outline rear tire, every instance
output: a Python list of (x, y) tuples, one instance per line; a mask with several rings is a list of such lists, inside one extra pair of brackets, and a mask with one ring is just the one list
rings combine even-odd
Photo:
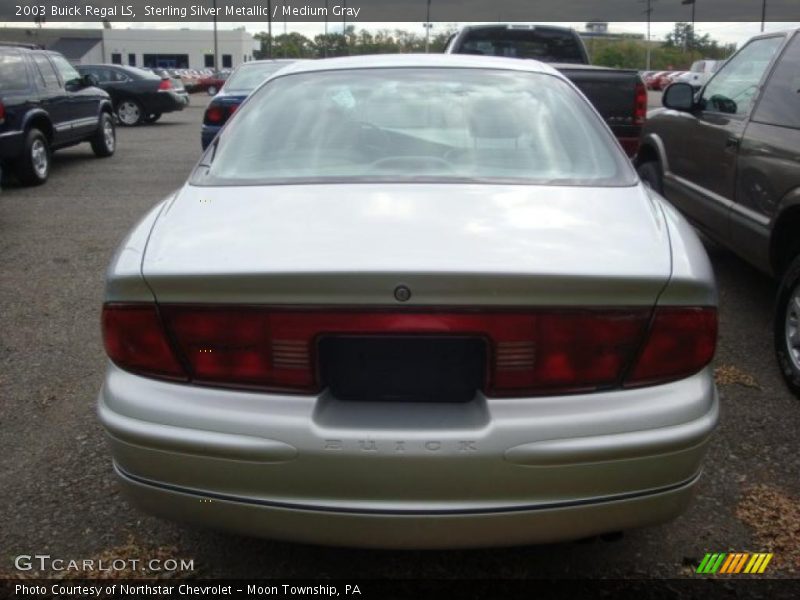
[(12, 162), (12, 170), (21, 183), (28, 185), (41, 185), (47, 180), (50, 171), (51, 155), (49, 144), (47, 139), (43, 132), (35, 128), (31, 128), (26, 135), (23, 156)]
[(97, 131), (90, 140), (92, 149), (94, 153), (97, 157), (109, 157), (113, 155), (116, 147), (116, 134), (112, 116), (104, 111), (101, 115)]
[(649, 161), (643, 163), (638, 167), (637, 172), (644, 183), (663, 196), (663, 174), (659, 162), (655, 161)]
[(780, 369), (788, 387), (794, 395), (800, 398), (800, 255), (796, 255), (783, 276), (778, 293), (778, 297), (774, 319), (774, 339), (777, 359)]
[(120, 101), (116, 109), (116, 115), (120, 124), (124, 126), (137, 126), (142, 120), (144, 115), (141, 107), (135, 100), (127, 99)]

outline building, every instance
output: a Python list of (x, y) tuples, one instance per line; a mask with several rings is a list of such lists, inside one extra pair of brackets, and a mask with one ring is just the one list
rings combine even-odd
[(592, 21), (586, 23), (584, 30), (578, 32), (580, 36), (586, 40), (598, 39), (613, 40), (642, 40), (645, 38), (644, 34), (634, 33), (613, 32), (609, 30), (609, 24), (606, 22)]
[[(61, 53), (74, 64), (86, 64), (109, 63), (145, 67), (178, 68), (214, 68), (214, 42), (212, 30), (182, 29), (120, 29), (106, 28), (86, 29), (52, 28), (46, 26), (41, 28), (0, 27), (0, 41), (34, 43)], [(244, 62), (251, 61), (259, 45), (250, 33), (241, 28), (232, 30), (218, 30), (218, 68), (234, 68)]]

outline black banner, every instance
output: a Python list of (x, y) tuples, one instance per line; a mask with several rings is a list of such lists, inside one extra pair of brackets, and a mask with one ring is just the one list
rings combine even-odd
[(0, 5), (0, 21), (31, 22), (39, 18), (49, 22), (67, 21), (76, 22), (126, 21), (131, 22), (181, 21), (198, 22), (212, 21), (216, 17), (220, 22), (275, 21), (303, 22), (332, 20), (345, 20), (352, 23), (389, 22), (572, 22), (592, 21), (641, 22), (649, 20), (669, 22), (694, 20), (698, 21), (727, 22), (791, 21), (800, 19), (800, 2), (796, 0), (38, 0), (1, 0)]
[(198, 580), (164, 579), (157, 580), (71, 579), (49, 580), (17, 579), (0, 580), (0, 598), (13, 600), (56, 598), (67, 600), (87, 600), (91, 598), (116, 599), (130, 599), (273, 598), (277, 599), (328, 598), (363, 600), (425, 599), (434, 598), (442, 600), (476, 598), (512, 600), (521, 599), (569, 598), (574, 599), (588, 597), (615, 598), (703, 600), (757, 598), (774, 600), (795, 599), (800, 595), (800, 581), (699, 576), (695, 579), (667, 580), (371, 580)]

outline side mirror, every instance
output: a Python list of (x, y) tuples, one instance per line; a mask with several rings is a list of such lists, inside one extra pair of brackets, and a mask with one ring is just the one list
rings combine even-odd
[(669, 109), (684, 111), (691, 111), (695, 106), (695, 91), (690, 83), (677, 82), (668, 86), (664, 92), (662, 100), (663, 106)]
[(97, 76), (91, 73), (85, 73), (81, 79), (82, 85), (86, 87), (93, 87), (99, 85), (99, 80)]

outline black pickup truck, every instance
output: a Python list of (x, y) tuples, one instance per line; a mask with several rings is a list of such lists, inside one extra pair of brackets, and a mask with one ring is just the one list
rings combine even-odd
[(463, 28), (448, 42), (445, 53), (473, 54), (538, 60), (549, 64), (561, 72), (577, 86), (592, 103), (607, 123), (629, 156), (634, 157), (638, 151), (640, 134), (647, 112), (647, 90), (637, 71), (605, 68), (590, 65), (587, 51), (579, 35), (573, 29), (549, 26), (512, 24), (471, 25)]

